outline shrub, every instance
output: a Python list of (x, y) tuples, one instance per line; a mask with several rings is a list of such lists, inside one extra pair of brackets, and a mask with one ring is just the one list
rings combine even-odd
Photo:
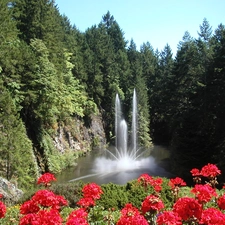
[(125, 186), (111, 183), (107, 184), (105, 184), (101, 185), (101, 186), (103, 193), (101, 196), (101, 199), (97, 200), (96, 203), (99, 206), (104, 208), (105, 209), (113, 208), (115, 209), (119, 209), (123, 208), (126, 203), (128, 202), (128, 198), (127, 194), (125, 190)]
[(84, 184), (82, 181), (78, 181), (80, 182), (72, 182), (60, 184), (54, 183), (50, 188), (55, 194), (64, 196), (65, 200), (66, 198), (70, 207), (74, 207), (78, 205), (76, 204), (80, 199), (82, 196), (82, 188)]

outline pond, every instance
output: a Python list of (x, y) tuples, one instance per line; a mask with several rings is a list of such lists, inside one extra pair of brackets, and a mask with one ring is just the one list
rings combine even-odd
[[(144, 152), (144, 156), (140, 159), (130, 163), (129, 167), (125, 169), (121, 168), (118, 169), (117, 161), (110, 159), (106, 157), (108, 150), (94, 150), (89, 153), (84, 157), (82, 157), (76, 160), (76, 166), (67, 169), (60, 174), (56, 176), (58, 183), (62, 183), (81, 180), (85, 182), (94, 182), (100, 185), (111, 182), (117, 184), (125, 184), (129, 181), (138, 178), (142, 174), (146, 173), (152, 176), (168, 177), (168, 178), (173, 176), (168, 170), (169, 151), (165, 147), (159, 146), (154, 146), (149, 150)], [(122, 167), (125, 163), (127, 162), (122, 162)]]

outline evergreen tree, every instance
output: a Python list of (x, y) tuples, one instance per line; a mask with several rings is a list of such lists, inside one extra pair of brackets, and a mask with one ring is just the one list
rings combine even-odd
[(224, 162), (224, 129), (225, 121), (224, 116), (225, 106), (224, 102), (225, 94), (225, 88), (224, 90), (225, 85), (224, 81), (225, 71), (225, 64), (224, 60), (225, 54), (225, 26), (221, 23), (216, 30), (212, 38), (213, 54), (213, 59), (208, 73), (207, 82), (207, 86), (206, 90), (207, 94), (207, 107), (206, 105), (207, 117), (209, 122), (210, 136), (209, 140), (212, 151), (211, 151), (211, 158), (220, 164), (222, 169), (225, 167)]
[(42, 40), (45, 44), (49, 51), (50, 57), (57, 70), (61, 68), (61, 63), (60, 59), (63, 58), (63, 30), (61, 21), (62, 19), (60, 14), (55, 4), (54, 0), (42, 0), (38, 1), (34, 0), (15, 0), (13, 5), (14, 17), (17, 21), (17, 26), (20, 32), (19, 37), (23, 40), (29, 45), (32, 39), (38, 39)]
[(150, 87), (151, 93), (150, 97), (151, 107), (151, 124), (153, 143), (169, 144), (171, 138), (170, 127), (169, 123), (171, 115), (171, 102), (173, 99), (174, 91), (174, 77), (173, 70), (174, 62), (172, 56), (172, 52), (170, 46), (167, 44), (159, 55), (158, 59), (158, 64), (155, 68), (155, 75), (151, 83), (153, 85)]
[[(174, 101), (174, 111), (172, 120), (173, 137), (172, 141), (174, 165), (180, 173), (185, 172), (180, 170), (181, 165), (188, 175), (188, 171), (193, 167), (200, 167), (210, 161), (211, 157), (211, 149), (212, 147), (210, 143), (210, 120), (207, 119), (206, 102), (206, 86), (207, 66), (204, 66), (205, 58), (202, 50), (199, 46), (200, 40), (197, 41), (192, 39), (188, 33), (186, 32), (182, 42), (180, 43), (175, 62), (175, 68), (174, 72), (177, 78), (175, 83), (176, 89), (176, 95)], [(202, 46), (205, 45), (202, 41)]]
[(31, 141), (28, 138), (26, 134), (26, 130), (13, 103), (13, 101), (9, 93), (3, 85), (2, 79), (0, 79), (0, 159), (0, 175), (7, 178), (9, 180), (17, 180), (18, 184), (20, 188), (27, 188), (31, 186), (35, 181), (38, 174), (38, 170), (33, 153)]
[[(142, 66), (141, 53), (139, 53), (136, 49), (136, 45), (132, 39), (129, 47), (128, 50), (128, 58), (130, 62), (131, 67), (130, 86), (128, 90), (129, 91), (131, 91), (131, 87), (135, 88), (138, 94), (137, 93), (138, 99), (138, 111), (139, 119), (138, 117), (139, 131), (138, 137), (139, 139), (140, 145), (147, 147), (149, 147), (151, 144), (150, 132), (149, 128), (150, 124), (149, 122), (150, 118), (149, 109), (148, 94), (147, 87), (146, 83), (147, 83), (146, 79), (143, 75), (142, 70)], [(131, 108), (128, 110), (131, 111)]]
[(101, 70), (102, 65), (100, 61), (99, 57), (102, 57), (102, 51), (103, 51), (105, 47), (103, 43), (105, 36), (102, 37), (100, 32), (98, 28), (95, 26), (90, 27), (85, 33), (85, 40), (83, 50), (84, 48), (84, 64), (85, 72), (88, 76), (87, 81), (87, 91), (89, 96), (94, 99), (95, 103), (99, 106), (101, 105), (103, 94), (104, 96), (103, 78), (103, 74)]

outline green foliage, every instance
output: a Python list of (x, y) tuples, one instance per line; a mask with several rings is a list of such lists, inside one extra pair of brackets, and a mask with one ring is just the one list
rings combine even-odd
[(115, 210), (114, 208), (106, 209), (104, 211), (104, 208), (97, 205), (90, 209), (88, 220), (90, 225), (99, 225), (112, 224), (116, 224), (116, 223), (119, 219), (120, 218), (120, 214), (119, 210)]
[(82, 197), (82, 190), (84, 183), (80, 181), (81, 182), (71, 182), (59, 184), (54, 182), (50, 188), (53, 192), (59, 195), (60, 195), (64, 196), (67, 201), (68, 201), (69, 207), (74, 207), (78, 206), (76, 204)]
[(6, 177), (8, 180), (13, 179), (17, 183), (19, 187), (23, 188), (27, 188), (33, 184), (38, 171), (35, 158), (33, 154), (31, 141), (28, 139), (24, 125), (19, 117), (11, 97), (9, 93), (3, 86), (0, 79), (0, 154), (1, 158), (0, 163), (0, 172), (1, 176)]
[(133, 180), (133, 181), (128, 182), (126, 186), (126, 190), (128, 197), (128, 202), (132, 203), (133, 205), (139, 209), (141, 208), (141, 204), (145, 198), (146, 196), (147, 198), (148, 194), (152, 194), (154, 191), (152, 187), (150, 186), (149, 186), (146, 188), (141, 185), (137, 180)]
[[(155, 194), (154, 188), (153, 187), (149, 185), (146, 187), (145, 187), (136, 180), (135, 180), (128, 182), (126, 185), (126, 191), (128, 198), (128, 202), (132, 203), (134, 206), (140, 209), (143, 201), (147, 196), (151, 194)], [(165, 178), (161, 178), (163, 179), (162, 187), (162, 191), (159, 194), (166, 208), (167, 207), (171, 207), (173, 196), (172, 196), (170, 187), (168, 185), (169, 179)]]
[(18, 221), (20, 220), (20, 206), (18, 205), (13, 205), (15, 206), (7, 207), (7, 209), (6, 214), (4, 218), (1, 218), (1, 224), (4, 225), (18, 225)]
[(128, 201), (129, 203), (128, 197), (125, 191), (125, 187), (123, 185), (119, 185), (111, 183), (107, 184), (105, 184), (101, 185), (101, 186), (103, 193), (101, 196), (101, 198), (97, 201), (97, 205), (104, 208), (105, 209), (113, 208), (117, 209), (121, 209)]
[(49, 134), (45, 132), (46, 133), (42, 135), (40, 141), (39, 139), (40, 143), (41, 150), (42, 148), (44, 152), (43, 156), (44, 154), (45, 161), (48, 167), (48, 170), (52, 172), (53, 173), (58, 173), (62, 171), (64, 169), (72, 165), (74, 165), (74, 162), (77, 157), (77, 154), (71, 150), (68, 150), (64, 152), (59, 152), (61, 151), (57, 150), (53, 143), (52, 138)]

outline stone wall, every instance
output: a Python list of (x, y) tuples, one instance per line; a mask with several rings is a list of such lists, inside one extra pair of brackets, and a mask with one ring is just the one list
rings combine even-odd
[(72, 120), (73, 121), (69, 124), (58, 125), (57, 132), (53, 139), (54, 144), (57, 149), (62, 153), (66, 152), (65, 151), (65, 150), (70, 149), (76, 151), (90, 151), (93, 147), (102, 148), (106, 145), (106, 139), (102, 121), (102, 118), (100, 114), (98, 115), (92, 115), (88, 125), (84, 123), (85, 122), (77, 118)]

